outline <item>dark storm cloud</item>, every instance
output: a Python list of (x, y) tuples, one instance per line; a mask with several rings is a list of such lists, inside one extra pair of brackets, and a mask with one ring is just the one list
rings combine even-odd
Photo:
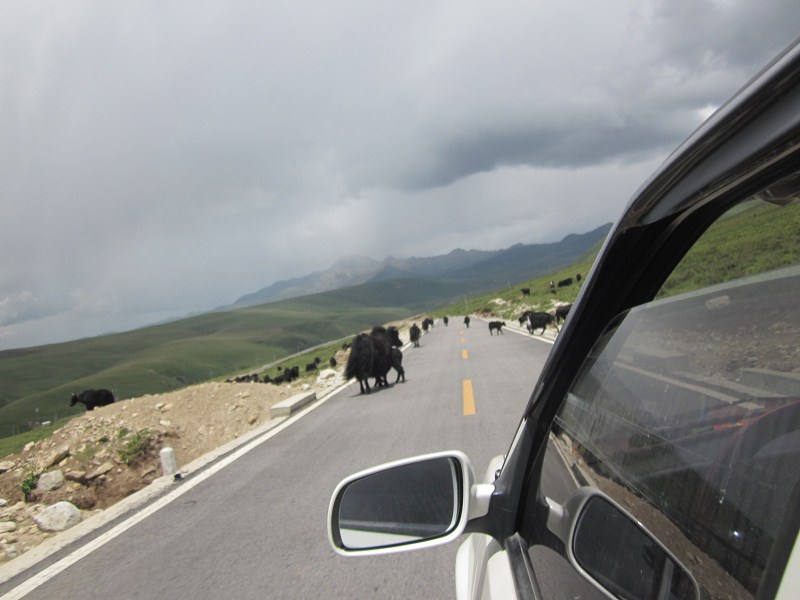
[(755, 3), (743, 0), (584, 3), (412, 1), (394, 4), (367, 1), (274, 3), (198, 1), (191, 4), (27, 1), (6, 1), (0, 27), (0, 283), (0, 349), (123, 328), (225, 304), (274, 281), (324, 269), (343, 255), (434, 255), (460, 247), (489, 248), (553, 240), (612, 220), (648, 173), (712, 111), (794, 36), (800, 4), (779, 0)]

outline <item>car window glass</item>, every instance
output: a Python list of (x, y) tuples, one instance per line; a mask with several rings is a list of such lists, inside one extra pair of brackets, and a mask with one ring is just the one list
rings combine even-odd
[(800, 178), (792, 175), (735, 206), (708, 228), (667, 280), (655, 300), (619, 316), (587, 360), (563, 404), (553, 426), (541, 484), (543, 493), (559, 503), (577, 486), (593, 485), (617, 501), (657, 537), (694, 576), (705, 598), (751, 598), (756, 594), (776, 539), (783, 534), (788, 512), (797, 510), (800, 469), (800, 205)]

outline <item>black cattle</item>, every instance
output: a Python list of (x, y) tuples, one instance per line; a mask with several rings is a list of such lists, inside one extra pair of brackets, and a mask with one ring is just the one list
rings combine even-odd
[[(401, 378), (405, 383), (405, 373), (402, 364), (402, 351), (399, 349), (403, 344), (400, 338), (398, 329), (395, 327), (383, 328), (385, 327), (374, 327), (371, 333), (374, 336), (384, 336), (384, 340), (390, 346), (390, 365), (397, 373), (395, 383), (399, 382)], [(388, 367), (383, 377), (383, 383), (388, 386), (388, 382), (385, 375), (388, 374)]]
[(465, 326), (468, 328), (469, 328), (470, 322), (470, 318), (469, 316), (465, 316), (464, 321)]
[(554, 317), (550, 314), (546, 312), (530, 312), (528, 315), (528, 322), (527, 329), (532, 335), (536, 329), (541, 328), (541, 334), (543, 334), (547, 325), (553, 322)]
[(561, 288), (562, 287), (567, 287), (573, 284), (573, 279), (571, 278), (565, 278), (567, 279), (560, 280), (557, 285), (557, 287)]
[(410, 339), (414, 347), (416, 348), (420, 347), (419, 340), (420, 340), (421, 332), (420, 328), (414, 322), (409, 330)]
[(335, 358), (336, 357), (331, 357), (329, 361), (329, 364), (331, 368), (333, 368), (337, 366), (337, 362)]
[(500, 334), (503, 334), (502, 327), (507, 325), (504, 321), (489, 321), (489, 327), (490, 335), (492, 335), (495, 330)]
[[(275, 378), (271, 379), (271, 383), (278, 385), (284, 383), (289, 383), (299, 378), (300, 374), (299, 370), (299, 366), (295, 366), (283, 369), (280, 375), (276, 376)], [(282, 367), (278, 367), (279, 371)]]
[(425, 318), (422, 323), (422, 326), (423, 330), (427, 332), (430, 327), (431, 329), (434, 325), (434, 320), (431, 318)]
[(371, 393), (371, 388), (367, 379), (371, 377), (375, 379), (375, 387), (388, 387), (387, 374), (392, 367), (398, 372), (396, 382), (402, 378), (405, 382), (405, 374), (402, 365), (402, 353), (398, 347), (402, 345), (398, 330), (393, 327), (387, 328), (375, 326), (370, 334), (359, 334), (353, 340), (345, 369), (345, 375), (346, 379), (355, 378), (359, 381), (361, 393)]
[(446, 316), (443, 317), (443, 321), (446, 327), (449, 323), (449, 318)]
[(319, 364), (315, 361), (316, 362), (308, 363), (305, 368), (306, 372), (317, 370), (317, 364)]
[(560, 322), (565, 320), (569, 312), (572, 307), (572, 304), (568, 304), (566, 305), (558, 306), (555, 311), (555, 315), (556, 325)]
[(581, 281), (582, 277), (580, 273), (579, 272), (576, 276), (576, 281), (579, 282)]
[(530, 296), (530, 288), (521, 288), (522, 295), (525, 296)]
[(345, 376), (347, 379), (356, 378), (359, 382), (361, 393), (370, 393), (371, 389), (368, 378), (373, 377), (375, 369), (374, 365), (380, 355), (384, 351), (370, 335), (362, 333), (357, 335), (353, 340), (350, 346), (350, 352), (345, 369)]
[(80, 395), (73, 394), (70, 402), (70, 406), (73, 407), (78, 403), (84, 404), (87, 411), (94, 410), (95, 407), (108, 405), (115, 402), (115, 398), (112, 392), (106, 389), (88, 389), (83, 391)]

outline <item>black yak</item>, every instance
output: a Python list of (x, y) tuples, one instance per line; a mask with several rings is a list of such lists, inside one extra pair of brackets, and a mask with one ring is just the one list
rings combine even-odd
[(558, 306), (555, 311), (555, 315), (556, 323), (557, 324), (561, 321), (565, 320), (573, 304), (568, 304), (566, 305)]
[(415, 348), (420, 347), (419, 340), (420, 340), (421, 332), (420, 328), (414, 322), (409, 330), (410, 340)]
[(403, 344), (400, 340), (398, 330), (393, 327), (387, 328), (375, 326), (370, 334), (360, 334), (355, 337), (352, 343), (351, 350), (345, 369), (345, 375), (346, 379), (355, 378), (359, 381), (361, 393), (371, 393), (368, 377), (375, 378), (375, 387), (388, 387), (387, 373), (393, 367), (397, 372), (396, 382), (402, 378), (405, 382), (405, 374), (402, 365), (402, 353), (398, 348)]
[(504, 321), (489, 321), (489, 327), (490, 335), (492, 335), (495, 330), (500, 334), (503, 334), (502, 327), (507, 325)]
[(535, 329), (541, 328), (541, 334), (543, 334), (547, 325), (553, 322), (554, 317), (550, 314), (546, 312), (530, 312), (528, 315), (528, 323), (527, 328), (529, 333), (533, 334)]
[(464, 319), (464, 323), (467, 328), (469, 328), (470, 322), (470, 318), (469, 316), (465, 316)]
[(105, 406), (115, 402), (115, 398), (112, 392), (106, 389), (87, 389), (79, 395), (72, 394), (70, 405), (73, 408), (77, 403), (81, 403), (85, 405), (87, 411), (90, 411), (99, 406)]

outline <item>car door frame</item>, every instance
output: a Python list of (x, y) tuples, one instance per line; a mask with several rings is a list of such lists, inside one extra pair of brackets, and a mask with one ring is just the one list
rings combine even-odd
[[(626, 211), (613, 227), (590, 272), (548, 358), (531, 395), (517, 434), (497, 480), (488, 515), (469, 524), (466, 530), (491, 535), (505, 551), (519, 598), (541, 598), (527, 551), (529, 545), (546, 541), (553, 535), (546, 529), (547, 505), (538, 487), (551, 424), (586, 357), (614, 316), (653, 299), (661, 286), (699, 236), (722, 214), (733, 205), (776, 180), (800, 169), (800, 38), (796, 39), (683, 143), (629, 201)], [(799, 514), (795, 514), (789, 532), (780, 539), (766, 570), (759, 597), (772, 598), (778, 593), (788, 560), (796, 545)], [(485, 569), (491, 556), (485, 556), (476, 568)], [(791, 556), (793, 565), (800, 561), (800, 550)], [(475, 579), (484, 580), (485, 572)]]

